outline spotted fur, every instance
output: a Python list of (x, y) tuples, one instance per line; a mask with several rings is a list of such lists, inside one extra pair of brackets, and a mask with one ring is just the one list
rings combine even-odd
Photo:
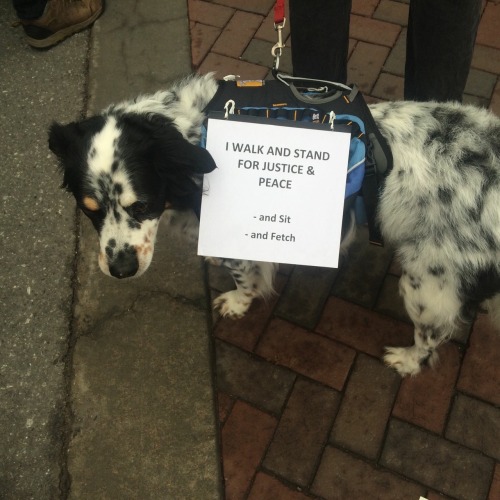
[[(400, 288), (409, 315), (415, 326), (415, 344), (408, 348), (388, 348), (384, 361), (404, 375), (418, 373), (422, 366), (436, 361), (436, 348), (453, 335), (460, 322), (468, 319), (475, 306), (500, 291), (500, 120), (485, 110), (457, 104), (391, 102), (371, 105), (373, 116), (392, 149), (394, 165), (381, 194), (378, 217), (385, 240), (394, 246), (403, 267)], [(78, 204), (95, 226), (100, 238), (99, 264), (103, 272), (118, 278), (138, 276), (145, 272), (151, 261), (159, 219), (167, 206), (167, 218), (185, 231), (196, 226), (183, 221), (188, 211), (199, 210), (202, 175), (216, 167), (210, 155), (198, 146), (205, 107), (216, 91), (217, 85), (211, 75), (193, 76), (174, 85), (171, 89), (112, 106), (97, 116), (67, 125), (53, 124), (50, 131), (50, 147), (60, 160), (63, 172), (63, 186), (73, 193)], [(211, 258), (210, 262), (227, 267), (235, 281), (236, 289), (219, 296), (213, 305), (225, 316), (242, 317), (254, 298), (271, 294), (276, 264)]]
[(384, 361), (404, 375), (418, 373), (423, 365), (434, 363), (437, 358), (436, 348), (452, 336), (460, 324), (471, 319), (470, 314), (482, 302), (500, 292), (500, 120), (486, 110), (454, 103), (439, 104), (434, 103), (390, 102), (371, 106), (372, 113), (384, 136), (388, 139), (394, 158), (394, 169), (388, 178), (380, 200), (379, 220), (385, 240), (395, 247), (403, 270), (400, 282), (400, 290), (408, 313), (415, 326), (415, 344), (408, 348), (388, 348)]

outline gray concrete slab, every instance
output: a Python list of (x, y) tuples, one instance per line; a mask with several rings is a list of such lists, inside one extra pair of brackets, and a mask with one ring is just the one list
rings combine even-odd
[[(104, 276), (97, 268), (97, 238), (89, 223), (76, 214), (72, 198), (58, 188), (61, 179), (47, 145), (47, 128), (52, 120), (66, 122), (117, 100), (158, 89), (191, 70), (187, 14), (185, 0), (125, 0), (111, 3), (93, 29), (74, 36), (48, 51), (34, 51), (25, 45), (21, 29), (0, 29), (0, 110), (2, 174), (1, 242), (0, 341), (0, 430), (3, 440), (0, 450), (0, 499), (100, 498), (220, 498), (220, 479), (206, 305), (201, 263), (193, 247), (172, 238), (167, 232), (161, 232), (152, 268), (140, 279), (124, 283)], [(1, 4), (0, 21), (5, 28), (15, 17), (9, 5)]]
[[(97, 265), (98, 250), (97, 235), (86, 218), (82, 221), (78, 265), (78, 286), (75, 299), (72, 401), (74, 435), (69, 444), (68, 471), (71, 481), (70, 499), (104, 498), (126, 498), (211, 499), (220, 497), (220, 483), (208, 329), (202, 264), (194, 245), (177, 239), (164, 228), (160, 228), (153, 264), (146, 274), (137, 280), (117, 281), (102, 274)], [(170, 1), (167, 9), (164, 2), (127, 0), (109, 5), (105, 15), (96, 23), (92, 36), (89, 81), (89, 115), (113, 102), (163, 88), (171, 81), (190, 72), (189, 38), (186, 5), (183, 0)]]
[(15, 29), (8, 26), (16, 17), (8, 2), (1, 2), (0, 7), (0, 137), (1, 178), (0, 185), (2, 208), (0, 215), (0, 280), (0, 434), (0, 499), (38, 499), (59, 498), (61, 465), (64, 458), (63, 445), (66, 433), (65, 426), (67, 381), (65, 376), (72, 294), (73, 261), (75, 252), (74, 203), (58, 187), (61, 181), (53, 159), (47, 147), (47, 129), (52, 119), (70, 120), (78, 117), (82, 109), (89, 33), (79, 34), (51, 51), (35, 52), (26, 45), (21, 28)]

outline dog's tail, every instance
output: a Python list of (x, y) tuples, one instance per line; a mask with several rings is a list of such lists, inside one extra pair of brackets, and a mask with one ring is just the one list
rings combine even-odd
[(211, 72), (204, 75), (193, 74), (175, 83), (171, 89), (178, 99), (180, 107), (184, 109), (184, 113), (189, 113), (189, 109), (194, 107), (197, 110), (202, 111), (208, 104), (216, 93), (218, 86), (217, 82), (214, 77), (214, 73)]

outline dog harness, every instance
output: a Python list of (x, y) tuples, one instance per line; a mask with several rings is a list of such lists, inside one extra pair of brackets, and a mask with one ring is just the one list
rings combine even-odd
[[(362, 95), (355, 85), (350, 86), (326, 81), (305, 79), (277, 73), (277, 80), (237, 81), (228, 78), (219, 82), (218, 90), (204, 111), (209, 116), (226, 116), (230, 114), (245, 116), (250, 120), (254, 117), (307, 123), (326, 124), (335, 130), (349, 132), (351, 136), (347, 171), (344, 212), (353, 209), (357, 200), (361, 195), (368, 225), (371, 243), (382, 244), (382, 239), (376, 221), (376, 211), (378, 196), (386, 176), (392, 167), (392, 155), (387, 143), (377, 127)], [(205, 148), (206, 128), (204, 128), (201, 145)]]

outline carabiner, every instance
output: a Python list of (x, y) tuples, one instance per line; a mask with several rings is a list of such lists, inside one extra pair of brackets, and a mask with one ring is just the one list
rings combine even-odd
[(278, 57), (282, 55), (282, 49), (286, 46), (283, 42), (282, 35), (282, 31), (284, 27), (286, 22), (286, 18), (284, 18), (282, 23), (278, 24), (274, 23), (274, 28), (277, 32), (278, 36), (278, 40), (276, 44), (272, 47), (271, 54), (272, 52), (273, 57)]

